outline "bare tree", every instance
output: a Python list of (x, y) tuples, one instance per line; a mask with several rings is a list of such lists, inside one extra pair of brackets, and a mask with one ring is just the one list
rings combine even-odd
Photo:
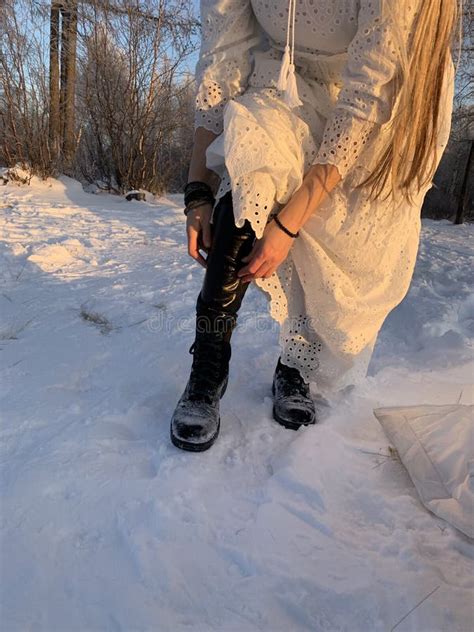
[[(192, 78), (182, 74), (181, 67), (183, 61), (194, 48), (197, 23), (191, 12), (188, 0), (177, 0), (173, 2), (160, 2), (157, 7), (142, 4), (140, 10), (127, 4), (110, 6), (102, 1), (88, 7), (87, 20), (84, 18), (84, 53), (80, 60), (78, 92), (82, 125), (81, 132), (80, 163), (83, 175), (91, 180), (104, 179), (106, 184), (120, 190), (143, 187), (153, 191), (162, 191), (176, 174), (176, 166), (173, 162), (173, 145), (183, 139), (178, 132), (184, 127), (189, 128), (189, 107), (183, 106), (183, 98), (191, 99), (189, 88)], [(189, 141), (180, 153), (190, 157)]]
[(50, 44), (49, 49), (50, 53), (49, 60), (49, 93), (50, 97), (49, 110), (49, 137), (52, 155), (57, 160), (59, 159), (60, 145), (60, 131), (61, 127), (60, 122), (60, 65), (59, 59), (60, 45), (60, 14), (61, 6), (59, 2), (53, 0), (51, 4), (50, 19)]
[(5, 0), (2, 7), (0, 70), (0, 162), (9, 166), (18, 162), (31, 166), (40, 175), (50, 174), (53, 170), (49, 138), (48, 110), (49, 92), (48, 63), (47, 59), (48, 51), (42, 26), (45, 22), (44, 6), (33, 3), (23, 7), (20, 12), (15, 0)]
[(470, 140), (468, 140), (469, 144), (469, 150), (467, 159), (465, 163), (464, 171), (464, 175), (462, 179), (461, 189), (457, 207), (457, 210), (454, 224), (462, 224), (467, 214), (470, 194), (469, 185), (473, 171), (474, 141), (472, 135)]
[(450, 140), (442, 159), (435, 178), (436, 185), (427, 195), (423, 209), (423, 215), (430, 217), (451, 219), (456, 223), (461, 223), (466, 219), (471, 219), (473, 214), (472, 207), (473, 192), (472, 179), (472, 144), (474, 137), (474, 77), (473, 54), (474, 15), (472, 6), (464, 2), (463, 19), (463, 30), (458, 45), (454, 51), (454, 59), (457, 64), (457, 70), (453, 113)]
[(0, 161), (4, 164), (26, 163), (34, 172), (44, 175), (64, 171), (93, 180), (101, 180), (120, 191), (130, 187), (143, 187), (159, 191), (177, 181), (190, 155), (189, 131), (192, 114), (192, 76), (187, 74), (186, 59), (197, 47), (198, 23), (193, 13), (192, 0), (137, 0), (133, 5), (127, 0), (51, 0), (6, 0), (0, 62)]
[(462, 224), (467, 214), (472, 190), (472, 183), (471, 179), (473, 164), (474, 127), (474, 64), (473, 60), (474, 46), (474, 10), (471, 4), (464, 6), (462, 47), (459, 53), (460, 61), (458, 69), (453, 120), (453, 132), (451, 136), (452, 144), (456, 147), (458, 159), (460, 185), (454, 224)]
[(74, 156), (76, 144), (75, 129), (75, 105), (76, 83), (76, 60), (77, 38), (77, 0), (64, 0), (61, 10), (62, 16), (61, 51), (61, 90), (60, 101), (63, 168), (70, 169)]

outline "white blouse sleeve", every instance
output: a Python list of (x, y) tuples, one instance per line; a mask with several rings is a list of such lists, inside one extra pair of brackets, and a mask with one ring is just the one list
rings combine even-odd
[(245, 90), (252, 67), (251, 48), (261, 42), (262, 31), (253, 11), (250, 0), (201, 0), (200, 5), (202, 28), (202, 38), (199, 56), (195, 71), (197, 88), (195, 96), (195, 129), (200, 126), (219, 134), (223, 131), (223, 110), (228, 101)]
[[(381, 125), (390, 120), (396, 96), (395, 89), (395, 80), (399, 68), (398, 55), (395, 49), (396, 31), (406, 40), (409, 35), (417, 2), (407, 3), (402, 1), (384, 2), (380, 0), (361, 0), (356, 34), (348, 47), (348, 59), (342, 74), (342, 83), (334, 111), (326, 123), (322, 141), (317, 154), (313, 160), (313, 164), (331, 164), (337, 167), (341, 178), (345, 177), (357, 163), (362, 152), (368, 145)], [(382, 4), (388, 5), (382, 14)]]

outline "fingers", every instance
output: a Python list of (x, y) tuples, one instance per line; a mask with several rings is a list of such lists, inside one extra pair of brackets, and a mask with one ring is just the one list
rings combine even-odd
[(204, 204), (197, 207), (189, 212), (187, 218), (188, 254), (204, 267), (207, 267), (206, 259), (201, 255), (200, 251), (202, 250), (208, 253), (211, 247), (212, 241), (212, 233), (210, 221), (212, 210), (212, 205), (208, 204)]
[(202, 236), (201, 234), (203, 245), (206, 249), (210, 249), (211, 247), (211, 229), (210, 222), (208, 221), (203, 221), (202, 224)]
[(202, 238), (202, 230), (198, 235), (198, 250), (200, 251), (204, 251), (208, 256), (210, 249), (211, 248), (207, 248), (203, 243)]
[(207, 267), (206, 261), (199, 251), (198, 236), (199, 234), (195, 227), (191, 226), (187, 226), (188, 246), (188, 254), (204, 267)]
[(264, 262), (265, 260), (263, 256), (257, 253), (250, 262), (245, 266), (238, 271), (237, 276), (242, 278), (249, 275), (253, 275), (260, 267)]
[[(249, 263), (260, 253), (261, 253), (262, 248), (262, 244), (261, 239), (255, 239), (255, 240), (251, 249), (249, 253), (245, 256), (240, 259), (244, 263)], [(243, 270), (243, 268), (240, 269)]]
[(246, 257), (242, 259), (244, 260), (252, 257), (250, 261), (243, 267), (239, 270), (238, 275), (243, 282), (249, 282), (254, 279), (259, 277), (266, 278), (272, 274), (276, 268), (275, 261), (257, 245), (252, 256), (252, 252)]
[(242, 282), (249, 282), (258, 278), (268, 278), (272, 274), (274, 270), (274, 266), (268, 261), (264, 261), (260, 266), (253, 274), (249, 273), (244, 275), (242, 278)]
[(241, 277), (251, 271), (253, 273), (261, 265), (262, 261), (260, 260), (261, 256), (261, 247), (259, 242), (257, 241), (252, 248), (249, 254), (242, 258), (241, 261), (248, 264), (239, 269), (237, 276)]

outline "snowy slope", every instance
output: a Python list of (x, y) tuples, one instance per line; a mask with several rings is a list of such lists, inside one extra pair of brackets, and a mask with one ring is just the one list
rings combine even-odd
[(2, 440), (2, 561), (1, 619), (4, 632), (23, 631), (255, 631), (469, 631), (473, 623), (473, 542), (425, 510), (371, 411), (374, 407), (402, 404), (472, 402), (472, 330), (474, 302), (470, 280), (473, 227), (425, 220), (415, 277), (408, 298), (386, 319), (365, 384), (331, 404), (316, 397), (321, 424), (293, 433), (271, 421), (271, 377), (278, 353), (276, 324), (268, 317), (266, 296), (251, 286), (246, 296), (234, 338), (231, 380), (222, 404), (222, 432), (214, 448), (200, 455), (179, 451), (168, 442), (169, 418), (190, 371), (194, 305), (204, 271), (186, 255), (181, 195), (160, 199), (158, 203), (141, 203), (85, 193), (77, 182), (65, 179), (20, 188), (9, 185), (0, 189), (2, 243), (0, 336)]

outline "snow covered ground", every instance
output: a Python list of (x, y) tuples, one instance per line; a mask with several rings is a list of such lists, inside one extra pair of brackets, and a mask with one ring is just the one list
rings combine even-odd
[(186, 255), (182, 196), (171, 196), (153, 204), (84, 193), (78, 182), (66, 179), (19, 188), (10, 184), (0, 189), (2, 244), (0, 337), (2, 438), (1, 573), (1, 619), (4, 632), (39, 630), (47, 632), (98, 631), (340, 631), (469, 631), (473, 625), (473, 542), (424, 509), (372, 412), (375, 406), (472, 402), (474, 297), (470, 285), (473, 226), (425, 221), (415, 277), (408, 297), (388, 318), (381, 333), (365, 384), (330, 406), (318, 400), (320, 425), (293, 433), (271, 421), (271, 377), (278, 353), (276, 324), (268, 317), (266, 296), (253, 286), (247, 292), (234, 340), (230, 385), (222, 403), (222, 432), (212, 449), (199, 455), (180, 451), (169, 443), (169, 418), (190, 371), (194, 305), (204, 271)]

